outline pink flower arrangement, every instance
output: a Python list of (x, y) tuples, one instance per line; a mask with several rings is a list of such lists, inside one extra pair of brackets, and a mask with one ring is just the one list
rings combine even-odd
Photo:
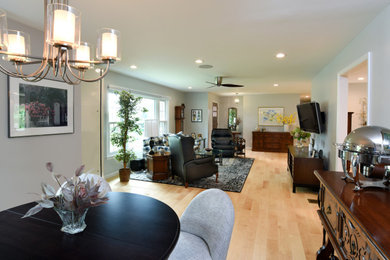
[[(98, 206), (107, 202), (109, 198), (105, 195), (111, 190), (108, 184), (100, 180), (97, 181), (93, 178), (89, 178), (89, 174), (82, 173), (84, 165), (80, 166), (75, 172), (75, 176), (69, 179), (64, 176), (53, 173), (53, 165), (49, 162), (46, 167), (54, 179), (58, 183), (59, 187), (57, 191), (50, 185), (43, 183), (41, 185), (43, 194), (41, 196), (41, 200), (37, 201), (37, 205), (29, 210), (23, 217), (24, 218), (36, 214), (44, 208), (55, 208), (68, 211), (80, 211), (92, 207)], [(59, 181), (62, 176), (66, 180), (62, 185)]]
[(48, 107), (44, 104), (37, 101), (33, 102), (28, 103), (30, 104), (25, 104), (25, 110), (28, 111), (29, 114), (31, 118), (36, 117), (34, 118), (43, 116), (44, 117), (49, 115), (50, 111), (50, 107)]

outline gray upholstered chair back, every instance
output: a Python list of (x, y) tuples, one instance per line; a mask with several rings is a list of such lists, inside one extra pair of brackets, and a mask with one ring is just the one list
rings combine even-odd
[(230, 198), (226, 193), (218, 189), (209, 189), (202, 192), (192, 200), (180, 219), (181, 225), (181, 231), (195, 235), (202, 238), (207, 244), (209, 248), (211, 257), (214, 260), (221, 260), (226, 259), (234, 223), (234, 208)]
[(183, 164), (191, 160), (195, 159), (195, 156), (193, 148), (194, 144), (194, 139), (191, 137), (187, 137), (179, 135), (170, 135), (168, 138), (171, 154), (171, 158), (172, 170), (174, 175), (182, 175), (183, 173)]

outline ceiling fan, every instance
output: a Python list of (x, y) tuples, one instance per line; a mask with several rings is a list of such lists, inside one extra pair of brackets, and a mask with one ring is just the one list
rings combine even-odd
[(223, 77), (221, 76), (217, 76), (216, 78), (215, 76), (215, 80), (214, 84), (213, 82), (205, 82), (210, 84), (214, 85), (208, 88), (216, 87), (214, 86), (219, 87), (234, 87), (234, 88), (239, 87), (243, 87), (245, 86), (241, 85), (226, 83), (222, 83), (222, 81)]

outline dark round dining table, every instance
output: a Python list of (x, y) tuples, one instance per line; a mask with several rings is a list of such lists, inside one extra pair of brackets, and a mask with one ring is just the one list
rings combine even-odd
[(63, 233), (60, 229), (62, 224), (60, 219), (53, 209), (44, 209), (37, 214), (27, 218), (20, 218), (37, 203), (29, 203), (0, 212), (0, 259), (116, 259), (166, 259), (174, 248), (178, 239), (180, 231), (180, 224), (178, 216), (169, 206), (158, 200), (143, 195), (119, 192), (109, 192), (109, 203), (96, 207), (90, 208), (85, 219), (87, 227), (83, 232), (73, 235)]

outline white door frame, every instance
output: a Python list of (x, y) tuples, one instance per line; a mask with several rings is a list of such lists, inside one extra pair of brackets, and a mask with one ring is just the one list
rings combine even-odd
[[(344, 142), (345, 134), (347, 131), (347, 123), (348, 101), (348, 83), (348, 79), (342, 76), (350, 70), (366, 60), (367, 60), (367, 121), (367, 125), (370, 125), (370, 116), (369, 109), (370, 111), (371, 94), (371, 80), (372, 60), (372, 56), (371, 52), (369, 52), (362, 56), (346, 67), (337, 74), (337, 107), (336, 134), (336, 143), (340, 143)], [(342, 171), (341, 161), (338, 157), (338, 152), (335, 153), (336, 159), (335, 157), (336, 167), (336, 171)]]

